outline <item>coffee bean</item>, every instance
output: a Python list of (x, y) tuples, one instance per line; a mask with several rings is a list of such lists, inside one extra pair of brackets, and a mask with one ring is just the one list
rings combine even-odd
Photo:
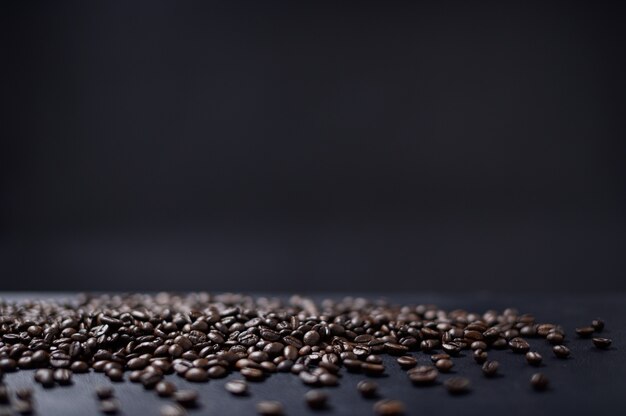
[(0, 361), (0, 370), (6, 373), (16, 371), (18, 366), (16, 361), (10, 358), (1, 358)]
[(539, 391), (547, 389), (549, 382), (548, 378), (543, 374), (541, 373), (537, 373), (533, 374), (530, 381), (532, 386), (535, 390), (539, 390)]
[(319, 376), (319, 381), (321, 385), (326, 386), (336, 386), (339, 384), (339, 380), (337, 376), (333, 374), (329, 373), (324, 373)]
[(149, 363), (149, 361), (143, 358), (139, 357), (132, 359), (128, 361), (127, 365), (128, 369), (133, 370), (140, 370), (145, 368)]
[(6, 385), (2, 384), (0, 384), (0, 404), (5, 404), (9, 403), (10, 395)]
[(379, 376), (383, 374), (385, 370), (385, 369), (384, 365), (380, 364), (362, 363), (361, 368), (365, 374), (372, 376)]
[(559, 358), (566, 358), (570, 355), (570, 351), (566, 346), (562, 345), (557, 345), (553, 347), (553, 353)]
[(375, 413), (382, 416), (393, 416), (400, 415), (404, 414), (405, 410), (405, 405), (401, 401), (395, 400), (386, 399), (376, 402), (373, 407)]
[(107, 414), (117, 414), (119, 411), (119, 406), (118, 402), (114, 399), (105, 399), (100, 401), (99, 408), (100, 412)]
[(564, 340), (564, 336), (561, 334), (556, 332), (552, 332), (548, 334), (546, 338), (551, 344), (556, 345), (561, 345)]
[(140, 378), (140, 381), (144, 387), (144, 388), (149, 389), (153, 389), (163, 378), (163, 374), (152, 371), (144, 371)]
[(305, 400), (309, 407), (313, 409), (321, 409), (326, 407), (328, 398), (327, 394), (325, 392), (318, 390), (309, 390), (305, 395)]
[(241, 380), (233, 380), (226, 383), (225, 387), (227, 391), (234, 395), (245, 395), (247, 392), (247, 384), (245, 381)]
[(594, 329), (595, 331), (600, 332), (604, 329), (605, 324), (603, 320), (599, 319), (594, 319), (591, 323), (591, 325)]
[(16, 397), (22, 400), (27, 401), (31, 401), (33, 394), (33, 389), (28, 387), (23, 387), (25, 388), (20, 388), (15, 391)]
[(106, 372), (107, 377), (112, 381), (117, 382), (123, 381), (124, 377), (124, 374), (122, 370), (118, 368), (111, 368), (110, 370)]
[(257, 412), (261, 415), (268, 416), (277, 416), (283, 414), (283, 407), (281, 403), (277, 401), (262, 401), (257, 403), (256, 408)]
[(264, 376), (264, 375), (263, 371), (255, 368), (251, 368), (247, 367), (240, 370), (241, 375), (245, 377), (247, 380), (252, 381), (259, 381), (263, 380)]
[(580, 338), (589, 338), (593, 334), (595, 330), (593, 326), (584, 326), (586, 327), (582, 327), (576, 328), (576, 332)]
[(45, 388), (52, 388), (55, 384), (54, 375), (53, 370), (49, 369), (38, 369), (34, 375), (35, 380), (39, 383)]
[(317, 345), (317, 344), (320, 340), (320, 336), (318, 332), (313, 330), (306, 332), (304, 335), (303, 340), (306, 345), (312, 346)]
[(397, 343), (387, 342), (384, 345), (384, 349), (388, 354), (393, 355), (400, 355), (405, 354), (408, 352), (409, 348), (406, 346)]
[(209, 378), (207, 371), (203, 369), (199, 368), (190, 368), (185, 374), (185, 378), (187, 381), (194, 382), (206, 382)]
[(114, 391), (112, 387), (108, 386), (99, 386), (96, 389), (96, 393), (97, 397), (101, 400), (108, 399), (114, 396)]
[(486, 361), (482, 366), (482, 370), (483, 374), (487, 377), (494, 377), (497, 373), (499, 366), (499, 362), (494, 360), (495, 361)]
[(178, 405), (172, 404), (165, 404), (167, 405), (163, 405), (160, 409), (160, 415), (163, 416), (184, 416), (187, 414), (186, 410), (182, 407)]
[(470, 387), (470, 383), (468, 379), (463, 377), (453, 377), (448, 379), (444, 383), (444, 385), (450, 394), (457, 395), (463, 394), (468, 392)]
[(473, 354), (474, 359), (478, 364), (482, 364), (487, 361), (488, 357), (488, 353), (482, 350), (475, 350)]
[(449, 359), (440, 359), (435, 363), (435, 367), (440, 371), (445, 373), (450, 371), (454, 365), (453, 361)]
[(606, 338), (596, 337), (592, 339), (593, 344), (598, 348), (603, 349), (605, 349), (611, 346), (612, 342), (612, 340), (608, 338)]
[(538, 366), (541, 364), (542, 360), (542, 356), (537, 352), (527, 352), (525, 356), (525, 357), (527, 361), (530, 365)]
[(509, 341), (509, 346), (513, 352), (518, 353), (525, 353), (529, 351), (530, 347), (530, 346), (527, 341), (522, 338), (518, 337), (515, 337)]
[(441, 353), (439, 354), (435, 354), (430, 357), (432, 362), (434, 363), (440, 360), (441, 359), (450, 359), (450, 355), (445, 353)]
[(418, 366), (408, 371), (407, 373), (412, 383), (418, 385), (426, 385), (434, 383), (437, 378), (438, 374), (438, 370), (434, 367), (430, 366)]
[(409, 369), (414, 367), (417, 365), (417, 361), (414, 357), (408, 356), (402, 356), (398, 358), (397, 357), (397, 361), (400, 366), (404, 369)]
[(168, 381), (161, 381), (156, 384), (155, 389), (155, 390), (160, 397), (169, 397), (173, 395), (177, 390), (176, 386), (172, 383)]
[(175, 401), (181, 405), (185, 407), (195, 407), (198, 397), (198, 393), (194, 390), (179, 390), (174, 392), (172, 396)]
[(374, 397), (377, 395), (378, 385), (375, 383), (371, 381), (367, 380), (363, 380), (358, 383), (357, 386), (358, 391), (360, 392), (363, 397), (370, 398)]
[(73, 373), (85, 373), (89, 371), (89, 367), (86, 362), (80, 361), (76, 361), (71, 364), (70, 369)]
[(30, 401), (20, 400), (15, 400), (12, 404), (12, 408), (15, 413), (26, 415), (32, 414), (34, 411), (33, 405)]

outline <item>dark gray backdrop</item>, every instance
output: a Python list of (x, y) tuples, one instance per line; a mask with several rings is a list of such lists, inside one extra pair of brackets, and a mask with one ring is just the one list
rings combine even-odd
[(319, 2), (190, 2), (153, 0), (142, 2), (2, 2), (0, 206), (0, 268), (1, 290), (354, 290), (550, 290), (593, 291), (626, 289), (625, 152), (625, 11), (623, 2)]

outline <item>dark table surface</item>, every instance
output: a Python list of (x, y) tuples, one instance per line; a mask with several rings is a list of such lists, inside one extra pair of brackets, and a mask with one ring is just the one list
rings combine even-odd
[[(517, 295), (487, 294), (390, 294), (384, 296), (366, 295), (371, 298), (384, 298), (393, 302), (414, 304), (423, 303), (435, 304), (448, 310), (459, 308), (480, 312), (490, 309), (516, 308), (521, 312), (533, 313), (538, 321), (559, 323), (565, 327), (568, 335), (566, 344), (572, 351), (571, 357), (564, 360), (554, 357), (549, 344), (543, 339), (530, 339), (531, 348), (543, 354), (545, 364), (539, 369), (529, 366), (522, 355), (517, 355), (507, 350), (489, 352), (490, 358), (500, 361), (500, 376), (492, 379), (483, 378), (480, 368), (466, 352), (455, 360), (454, 372), (439, 376), (439, 384), (431, 387), (414, 387), (392, 357), (385, 356), (386, 375), (375, 380), (380, 385), (380, 398), (400, 399), (407, 405), (407, 415), (528, 414), (626, 414), (626, 294), (580, 295), (534, 294)], [(205, 384), (191, 384), (173, 374), (167, 377), (180, 387), (190, 387), (200, 391), (200, 406), (188, 413), (194, 415), (255, 414), (255, 404), (261, 400), (280, 400), (284, 405), (286, 414), (307, 415), (311, 414), (350, 415), (373, 414), (372, 406), (377, 399), (365, 400), (357, 393), (356, 384), (367, 377), (361, 374), (351, 374), (342, 369), (340, 386), (325, 389), (329, 394), (329, 407), (323, 411), (311, 411), (306, 406), (302, 396), (310, 389), (292, 374), (274, 374), (262, 383), (249, 383), (250, 395), (236, 398), (225, 392), (224, 385), (228, 380), (243, 378), (236, 372), (223, 379), (212, 380)], [(33, 371), (5, 374), (5, 383), (12, 389), (29, 385), (35, 389), (37, 415), (79, 415), (98, 414), (94, 393), (95, 386), (112, 384), (104, 375), (93, 373), (75, 376), (73, 385), (45, 390), (33, 383)], [(113, 384), (124, 415), (158, 415), (160, 406), (167, 402), (138, 384), (126, 382)], [(586, 325), (598, 316), (607, 322), (602, 335), (613, 339), (613, 346), (605, 351), (597, 350), (588, 339), (578, 339), (574, 332), (574, 327)], [(455, 374), (468, 377), (473, 385), (471, 393), (461, 396), (450, 396), (440, 383)], [(539, 370), (550, 378), (551, 387), (548, 391), (539, 393), (530, 388), (529, 377)], [(25, 296), (47, 298), (72, 296), (67, 294), (11, 294), (0, 295), (4, 300), (17, 300)], [(430, 363), (429, 354), (414, 352), (420, 363)], [(328, 295), (339, 299), (344, 295)]]

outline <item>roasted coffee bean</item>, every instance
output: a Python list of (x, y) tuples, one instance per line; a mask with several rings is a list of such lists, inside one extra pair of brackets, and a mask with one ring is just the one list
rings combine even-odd
[(566, 346), (562, 345), (557, 345), (553, 347), (553, 353), (559, 358), (565, 358), (569, 357), (570, 353), (570, 351)]
[(173, 398), (176, 402), (185, 407), (195, 407), (198, 397), (198, 393), (194, 390), (179, 390), (173, 393)]
[(497, 373), (499, 366), (499, 362), (494, 360), (492, 361), (486, 361), (482, 366), (482, 370), (483, 374), (487, 377), (494, 377)]
[(0, 404), (5, 404), (9, 403), (10, 395), (6, 385), (2, 384), (0, 384)]
[(112, 381), (117, 382), (123, 381), (124, 377), (124, 374), (122, 370), (118, 368), (111, 368), (110, 370), (106, 372), (107, 377)]
[(53, 377), (56, 382), (60, 385), (67, 385), (72, 384), (72, 373), (70, 370), (66, 369), (56, 369), (53, 374)]
[(561, 345), (564, 340), (564, 336), (561, 334), (557, 332), (552, 332), (548, 334), (546, 338), (551, 344), (556, 345)]
[(408, 371), (407, 373), (412, 383), (418, 385), (425, 385), (434, 383), (437, 378), (438, 374), (438, 370), (434, 367), (430, 366), (418, 366)]
[(89, 371), (89, 367), (86, 362), (80, 361), (76, 361), (71, 364), (70, 369), (73, 373), (85, 373)]
[(324, 373), (319, 376), (319, 381), (321, 385), (326, 386), (335, 386), (339, 384), (339, 380), (337, 376), (333, 374), (329, 373)]
[(25, 388), (20, 388), (15, 391), (16, 397), (22, 400), (29, 401), (31, 401), (33, 394), (33, 389), (28, 387), (23, 387)]
[(168, 381), (161, 381), (156, 384), (155, 389), (155, 390), (160, 397), (169, 397), (173, 395), (177, 390), (176, 386), (172, 383)]
[(353, 359), (348, 359), (344, 360), (343, 364), (349, 372), (358, 372), (362, 370), (362, 368), (363, 362), (359, 360)]
[(361, 366), (362, 371), (366, 374), (372, 376), (378, 376), (382, 375), (385, 371), (385, 369), (384, 365), (380, 364), (363, 363)]
[(184, 377), (187, 381), (196, 382), (203, 382), (207, 381), (209, 377), (207, 371), (203, 369), (199, 368), (191, 368), (186, 372)]
[(40, 369), (35, 372), (34, 376), (35, 380), (39, 383), (45, 388), (49, 388), (54, 387), (55, 383), (53, 370), (49, 369)]
[(482, 350), (475, 350), (473, 354), (474, 360), (479, 364), (483, 364), (488, 358), (488, 353)]
[(105, 399), (100, 401), (99, 408), (100, 412), (101, 412), (105, 414), (117, 414), (119, 411), (119, 405), (116, 399)]
[(96, 388), (96, 396), (101, 400), (108, 399), (114, 396), (114, 391), (112, 387), (108, 386), (100, 386)]
[(475, 341), (471, 343), (470, 348), (470, 349), (474, 350), (478, 350), (478, 349), (482, 350), (486, 350), (487, 348), (487, 344), (483, 341)]
[(549, 382), (548, 378), (543, 374), (541, 373), (536, 373), (534, 374), (533, 374), (530, 380), (531, 384), (534, 389), (539, 391), (547, 389)]
[(468, 392), (470, 387), (470, 383), (468, 379), (463, 377), (453, 377), (448, 379), (444, 383), (444, 385), (450, 394), (457, 395), (464, 394)]
[(149, 365), (149, 361), (146, 359), (139, 357), (132, 359), (128, 361), (127, 365), (128, 369), (133, 370), (139, 370), (143, 369), (147, 366)]
[(594, 329), (595, 331), (600, 332), (604, 329), (605, 324), (603, 320), (599, 319), (594, 319), (591, 323), (591, 325)]
[(259, 381), (263, 380), (264, 376), (264, 375), (263, 371), (255, 368), (251, 368), (247, 367), (240, 370), (241, 375), (245, 377), (247, 380), (252, 381)]
[(20, 400), (15, 400), (12, 404), (12, 410), (16, 413), (18, 413), (24, 415), (29, 415), (33, 413), (34, 411), (33, 405), (30, 401)]
[(18, 366), (16, 361), (10, 358), (0, 358), (0, 370), (6, 373), (16, 371)]
[(283, 407), (281, 403), (277, 401), (261, 401), (256, 404), (256, 408), (257, 412), (261, 415), (268, 416), (277, 416), (283, 414)]
[(160, 409), (160, 416), (184, 416), (187, 414), (186, 410), (182, 407), (178, 405), (174, 404), (165, 404), (167, 405), (163, 405)]
[(378, 386), (376, 383), (368, 380), (362, 380), (364, 381), (360, 381), (357, 385), (357, 388), (363, 397), (370, 398), (377, 396)]
[(449, 359), (451, 358), (449, 354), (441, 353), (439, 354), (435, 354), (430, 357), (432, 362), (434, 363), (442, 359)]
[(326, 407), (328, 398), (328, 395), (324, 392), (320, 390), (309, 390), (305, 395), (305, 400), (309, 407), (313, 409), (321, 409)]
[(408, 356), (402, 356), (398, 358), (397, 357), (397, 361), (400, 366), (405, 369), (409, 369), (414, 367), (417, 365), (417, 361), (414, 357)]
[(152, 389), (163, 379), (163, 375), (160, 373), (155, 372), (151, 371), (146, 371), (140, 376), (140, 381), (144, 387), (144, 388), (148, 389)]
[(608, 338), (607, 338), (596, 337), (592, 339), (593, 344), (598, 348), (603, 349), (609, 348), (612, 344), (612, 340)]
[(522, 338), (518, 337), (515, 337), (509, 341), (509, 346), (512, 351), (516, 353), (525, 353), (529, 351), (530, 347), (530, 346), (527, 341)]
[(387, 342), (384, 345), (384, 349), (388, 354), (393, 355), (400, 355), (405, 354), (408, 352), (409, 348), (406, 346), (397, 343)]
[(227, 391), (234, 395), (245, 395), (247, 392), (248, 387), (246, 382), (242, 380), (233, 380), (226, 383), (225, 387)]
[(454, 365), (453, 361), (449, 359), (440, 359), (435, 363), (435, 367), (440, 371), (445, 373), (450, 371)]
[(312, 330), (307, 332), (304, 335), (303, 340), (306, 345), (312, 346), (317, 345), (320, 340), (320, 336), (318, 332)]
[(539, 366), (542, 362), (542, 356), (537, 352), (527, 352), (525, 356), (527, 361), (530, 365)]
[(393, 416), (402, 415), (406, 411), (405, 406), (401, 401), (397, 400), (384, 399), (375, 403), (373, 407), (374, 412), (378, 415), (385, 416)]
[(584, 338), (589, 338), (593, 334), (595, 330), (593, 326), (584, 326), (586, 327), (582, 327), (576, 328), (576, 332), (579, 337)]

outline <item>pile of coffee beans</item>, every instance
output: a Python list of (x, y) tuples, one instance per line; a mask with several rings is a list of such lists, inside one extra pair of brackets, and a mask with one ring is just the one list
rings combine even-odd
[[(277, 372), (290, 373), (312, 388), (303, 399), (310, 408), (324, 411), (332, 400), (326, 393), (316, 388), (337, 385), (343, 371), (363, 374), (365, 378), (355, 386), (364, 398), (378, 398), (371, 408), (379, 415), (402, 414), (406, 406), (395, 398), (379, 397), (377, 384), (367, 378), (385, 375), (386, 369), (381, 356), (389, 354), (406, 373), (406, 381), (417, 387), (440, 384), (452, 395), (466, 394), (472, 391), (472, 381), (459, 375), (437, 384), (439, 374), (449, 372), (462, 351), (468, 350), (486, 377), (496, 377), (501, 364), (488, 358), (491, 350), (508, 349), (532, 366), (541, 366), (542, 356), (531, 348), (530, 339), (544, 339), (551, 344), (556, 358), (567, 359), (571, 352), (564, 344), (566, 331), (556, 323), (538, 322), (534, 316), (511, 309), (478, 313), (462, 310), (445, 311), (431, 305), (395, 305), (358, 298), (346, 298), (340, 301), (326, 300), (319, 303), (295, 295), (287, 301), (262, 297), (255, 298), (236, 294), (213, 295), (202, 293), (183, 295), (161, 293), (154, 295), (145, 294), (81, 296), (63, 301), (25, 300), (17, 302), (0, 301), (0, 406), (10, 405), (15, 413), (27, 414), (36, 410), (32, 390), (17, 390), (14, 397), (2, 380), (3, 373), (32, 369), (34, 380), (46, 389), (73, 384), (75, 374), (92, 371), (103, 373), (113, 384), (129, 380), (170, 401), (161, 410), (162, 415), (185, 415), (188, 408), (199, 407), (198, 394), (194, 389), (178, 390), (165, 376), (174, 374), (192, 383), (202, 383), (236, 372), (243, 378), (226, 382), (225, 389), (234, 396), (247, 396), (249, 381), (259, 382)], [(578, 337), (589, 338), (598, 349), (609, 349), (612, 340), (596, 335), (604, 329), (604, 322), (597, 319), (575, 330)], [(122, 411), (112, 388), (104, 386), (94, 392), (102, 413), (115, 414)], [(256, 411), (267, 416), (283, 414), (283, 405), (275, 401), (258, 401)], [(543, 373), (535, 373), (530, 380), (530, 386), (537, 391), (548, 389), (549, 381)], [(428, 353), (433, 364), (418, 363), (416, 352)]]

